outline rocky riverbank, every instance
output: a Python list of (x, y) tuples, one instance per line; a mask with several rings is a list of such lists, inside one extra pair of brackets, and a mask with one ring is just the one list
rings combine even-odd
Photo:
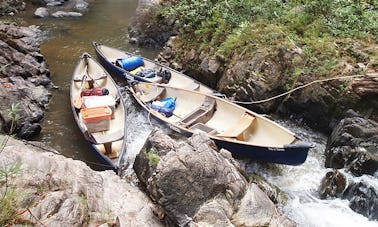
[(154, 212), (157, 208), (144, 193), (131, 183), (122, 179), (112, 171), (95, 172), (82, 162), (59, 155), (52, 148), (40, 147), (42, 144), (24, 142), (0, 135), (0, 162), (2, 163), (0, 179), (1, 184), (0, 191), (0, 199), (0, 226), (15, 225), (42, 226), (98, 226), (104, 224), (103, 226), (162, 226), (161, 222), (155, 217)]
[[(353, 65), (343, 59), (336, 59), (339, 63), (339, 74), (333, 76), (346, 78), (319, 83), (311, 83), (318, 78), (307, 75), (303, 75), (295, 80), (293, 85), (293, 75), (286, 73), (295, 71), (295, 67), (306, 61), (304, 50), (297, 46), (282, 46), (274, 52), (269, 52), (269, 46), (260, 46), (247, 53), (234, 53), (232, 59), (227, 59), (223, 56), (215, 54), (212, 47), (205, 48), (209, 51), (199, 52), (188, 45), (183, 45), (180, 39), (180, 28), (174, 27), (174, 22), (163, 17), (153, 17), (156, 8), (165, 6), (156, 4), (148, 10), (140, 11), (139, 15), (132, 24), (130, 33), (132, 42), (139, 45), (158, 46), (162, 43), (162, 50), (157, 59), (162, 62), (176, 69), (180, 70), (228, 95), (231, 99), (246, 102), (245, 106), (258, 112), (267, 113), (277, 113), (283, 116), (290, 117), (330, 135), (327, 147), (324, 153), (326, 157), (325, 167), (336, 169), (324, 177), (320, 191), (323, 198), (330, 197), (349, 199), (351, 209), (377, 221), (376, 200), (378, 192), (370, 183), (356, 184), (352, 183), (348, 185), (341, 183), (339, 176), (344, 176), (337, 170), (341, 169), (355, 176), (369, 175), (376, 178), (378, 167), (378, 111), (378, 72), (376, 58), (378, 51), (377, 46), (372, 45), (367, 47), (362, 45), (356, 40), (350, 42), (350, 50), (356, 61)], [(253, 103), (253, 101), (267, 99), (285, 92), (289, 84), (293, 88), (310, 83), (311, 85), (283, 97), (267, 102)], [(164, 43), (158, 37), (169, 37)]]
[(34, 26), (25, 27), (19, 26), (14, 23), (0, 22), (0, 62), (1, 66), (0, 73), (0, 96), (1, 100), (0, 109), (0, 123), (1, 131), (11, 134), (16, 134), (18, 138), (31, 139), (41, 132), (41, 123), (44, 118), (45, 111), (51, 97), (49, 90), (54, 87), (51, 81), (49, 72), (44, 57), (40, 54), (39, 46), (43, 38), (43, 33), (38, 27)]
[[(244, 171), (227, 150), (218, 150), (213, 142), (198, 133), (185, 142), (177, 142), (156, 129), (150, 136), (143, 150), (137, 158), (133, 168), (139, 180), (135, 181), (122, 179), (111, 171), (95, 172), (82, 162), (63, 157), (50, 148), (42, 146), (38, 143), (22, 142), (7, 136), (0, 136), (0, 160), (3, 164), (1, 178), (2, 186), (0, 191), (4, 197), (0, 201), (2, 209), (0, 224), (20, 224), (47, 225), (92, 226), (106, 224), (113, 224), (119, 226), (175, 226), (180, 225), (195, 226), (214, 225), (227, 226), (231, 225), (242, 226), (295, 226), (295, 223), (283, 215), (279, 210), (273, 201), (285, 201), (275, 193), (269, 193), (277, 190), (265, 182), (244, 176)], [(137, 183), (146, 191), (148, 196), (136, 186)]]

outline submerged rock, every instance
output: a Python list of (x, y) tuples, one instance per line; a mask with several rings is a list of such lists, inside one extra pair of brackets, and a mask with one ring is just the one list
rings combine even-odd
[[(136, 158), (134, 165), (134, 169), (142, 185), (150, 196), (166, 212), (160, 216), (165, 218), (165, 222), (180, 226), (187, 225), (191, 226), (214, 225), (222, 226), (235, 225), (258, 226), (278, 223), (277, 219), (286, 220), (265, 193), (253, 183), (249, 184), (242, 174), (241, 168), (228, 151), (223, 149), (219, 151), (215, 144), (203, 134), (195, 134), (186, 142), (176, 142), (158, 130), (154, 129), (142, 151)], [(289, 219), (286, 223), (292, 223)]]

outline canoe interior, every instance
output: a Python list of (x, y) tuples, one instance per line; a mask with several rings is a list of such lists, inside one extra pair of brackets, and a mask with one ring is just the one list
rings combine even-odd
[[(210, 94), (214, 93), (214, 90), (195, 80), (187, 76), (182, 73), (160, 64), (154, 61), (142, 57), (144, 65), (142, 67), (145, 69), (154, 69), (158, 71), (163, 69), (164, 70), (169, 70), (171, 74), (170, 81), (166, 84), (172, 87), (177, 87), (189, 90), (194, 90), (203, 93)], [(115, 64), (116, 60), (119, 59), (131, 57), (136, 55), (111, 47), (101, 44), (96, 43), (95, 46), (97, 52), (105, 59), (116, 68), (121, 71), (125, 71), (120, 67)], [(148, 82), (158, 83), (162, 83), (161, 78), (157, 77), (151, 78), (153, 79), (143, 78)]]
[[(293, 143), (296, 139), (293, 133), (274, 122), (249, 110), (232, 103), (223, 99), (193, 91), (164, 86), (158, 86), (153, 84), (139, 83), (133, 86), (134, 96), (150, 111), (157, 117), (164, 121), (192, 132), (199, 129), (202, 131), (208, 132), (210, 137), (220, 138), (224, 140), (233, 141), (237, 143), (243, 143), (256, 146), (283, 148), (285, 145)], [(149, 109), (152, 101), (167, 98), (168, 97), (176, 98), (176, 106), (171, 117), (166, 117), (154, 110)], [(194, 121), (192, 125), (185, 125), (186, 119), (190, 119), (189, 121), (197, 117), (192, 115), (205, 115), (203, 114), (212, 115), (201, 118), (198, 122)], [(209, 103), (215, 101), (215, 110), (209, 109), (207, 113), (204, 103)]]
[[(90, 57), (82, 57), (76, 66), (73, 75), (73, 79), (71, 85), (71, 101), (79, 99), (83, 100), (85, 97), (80, 97), (80, 93), (85, 89), (96, 88), (107, 88), (111, 97), (115, 100), (115, 105), (111, 107), (112, 113), (109, 123), (108, 130), (89, 133), (96, 139), (98, 144), (93, 143), (91, 144), (95, 150), (109, 160), (113, 165), (117, 165), (121, 154), (125, 150), (124, 140), (125, 118), (125, 110), (121, 95), (116, 86), (115, 82), (105, 70), (94, 60)], [(75, 115), (75, 119), (81, 131), (86, 134), (88, 126), (84, 122), (80, 112), (81, 109), (73, 107), (73, 111)], [(111, 145), (111, 147), (106, 153), (105, 145)], [(83, 109), (86, 106), (82, 106)]]

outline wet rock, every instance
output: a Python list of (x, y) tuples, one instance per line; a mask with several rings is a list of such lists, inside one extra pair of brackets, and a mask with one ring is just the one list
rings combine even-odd
[(325, 176), (322, 180), (321, 185), (319, 191), (319, 193), (322, 199), (324, 199), (328, 197), (328, 196), (333, 197), (341, 197), (346, 189), (348, 185), (347, 184), (347, 180), (345, 176), (340, 172), (336, 170), (332, 170), (334, 171), (327, 172)]
[(31, 139), (41, 131), (41, 123), (44, 118), (44, 111), (49, 102), (51, 95), (48, 89), (53, 87), (49, 75), (49, 71), (46, 67), (45, 61), (39, 50), (39, 45), (42, 39), (42, 33), (36, 26), (24, 27), (20, 27), (11, 23), (0, 23), (0, 61), (3, 66), (0, 71), (0, 97), (2, 100), (0, 104), (0, 126), (2, 131), (8, 133), (14, 133), (24, 139)]
[(360, 176), (366, 174), (374, 175), (378, 170), (378, 123), (374, 121), (357, 116), (354, 113), (352, 117), (348, 117), (340, 121), (340, 122), (334, 130), (328, 140), (325, 153), (326, 157), (325, 166), (333, 168), (346, 168), (356, 176)]
[(39, 7), (39, 9), (38, 7), (34, 13), (35, 16), (39, 18), (44, 18), (49, 16), (49, 12), (48, 12), (47, 8), (43, 7)]
[(88, 9), (89, 5), (86, 1), (82, 0), (76, 0), (75, 3), (75, 4), (74, 8), (79, 10), (83, 10)]
[(63, 5), (65, 1), (63, 0), (44, 0), (46, 4), (46, 6), (54, 7), (55, 6), (61, 6)]
[[(58, 155), (50, 148), (44, 147), (40, 149), (35, 145), (31, 146), (9, 137), (0, 155), (0, 162), (8, 168), (19, 165), (19, 170), (14, 172), (11, 179), (7, 180), (8, 191), (13, 190), (16, 199), (14, 204), (23, 222), (19, 223), (9, 220), (11, 225), (28, 223), (28, 225), (39, 226), (42, 222), (44, 226), (99, 226), (103, 224), (108, 227), (117, 222), (121, 226), (163, 226), (154, 215), (156, 207), (143, 192), (129, 182), (119, 177), (112, 171), (95, 172), (82, 162)], [(0, 142), (5, 141), (5, 137), (0, 135)], [(1, 183), (0, 188), (3, 192), (5, 185)]]
[(158, 130), (154, 129), (142, 151), (136, 158), (134, 165), (134, 169), (141, 183), (152, 199), (165, 210), (165, 221), (179, 225), (197, 226), (202, 225), (219, 225), (223, 226), (239, 224), (241, 225), (258, 224), (268, 225), (275, 222), (277, 218), (284, 219), (282, 215), (278, 212), (273, 203), (255, 184), (248, 185), (248, 183), (240, 171), (241, 168), (228, 151), (222, 149), (218, 151), (216, 145), (203, 134), (195, 134), (186, 142), (176, 142)]
[(372, 186), (368, 185), (369, 184), (362, 182), (357, 183), (353, 184), (349, 187), (342, 198), (347, 199), (351, 202), (349, 204), (350, 208), (356, 212), (361, 214), (373, 220), (378, 220), (378, 197), (376, 189)]
[(51, 14), (52, 17), (60, 18), (63, 17), (80, 17), (84, 15), (82, 13), (74, 12), (58, 11), (56, 12)]

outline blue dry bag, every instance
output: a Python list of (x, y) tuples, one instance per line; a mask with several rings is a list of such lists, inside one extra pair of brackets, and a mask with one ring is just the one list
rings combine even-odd
[(121, 59), (117, 59), (116, 64), (126, 70), (129, 71), (133, 70), (139, 67), (144, 65), (142, 57), (134, 56), (132, 57)]
[(176, 105), (176, 103), (174, 98), (168, 97), (169, 98), (165, 98), (159, 101), (156, 101), (152, 102), (151, 107), (153, 109), (163, 114), (167, 117), (173, 116), (172, 115)]

